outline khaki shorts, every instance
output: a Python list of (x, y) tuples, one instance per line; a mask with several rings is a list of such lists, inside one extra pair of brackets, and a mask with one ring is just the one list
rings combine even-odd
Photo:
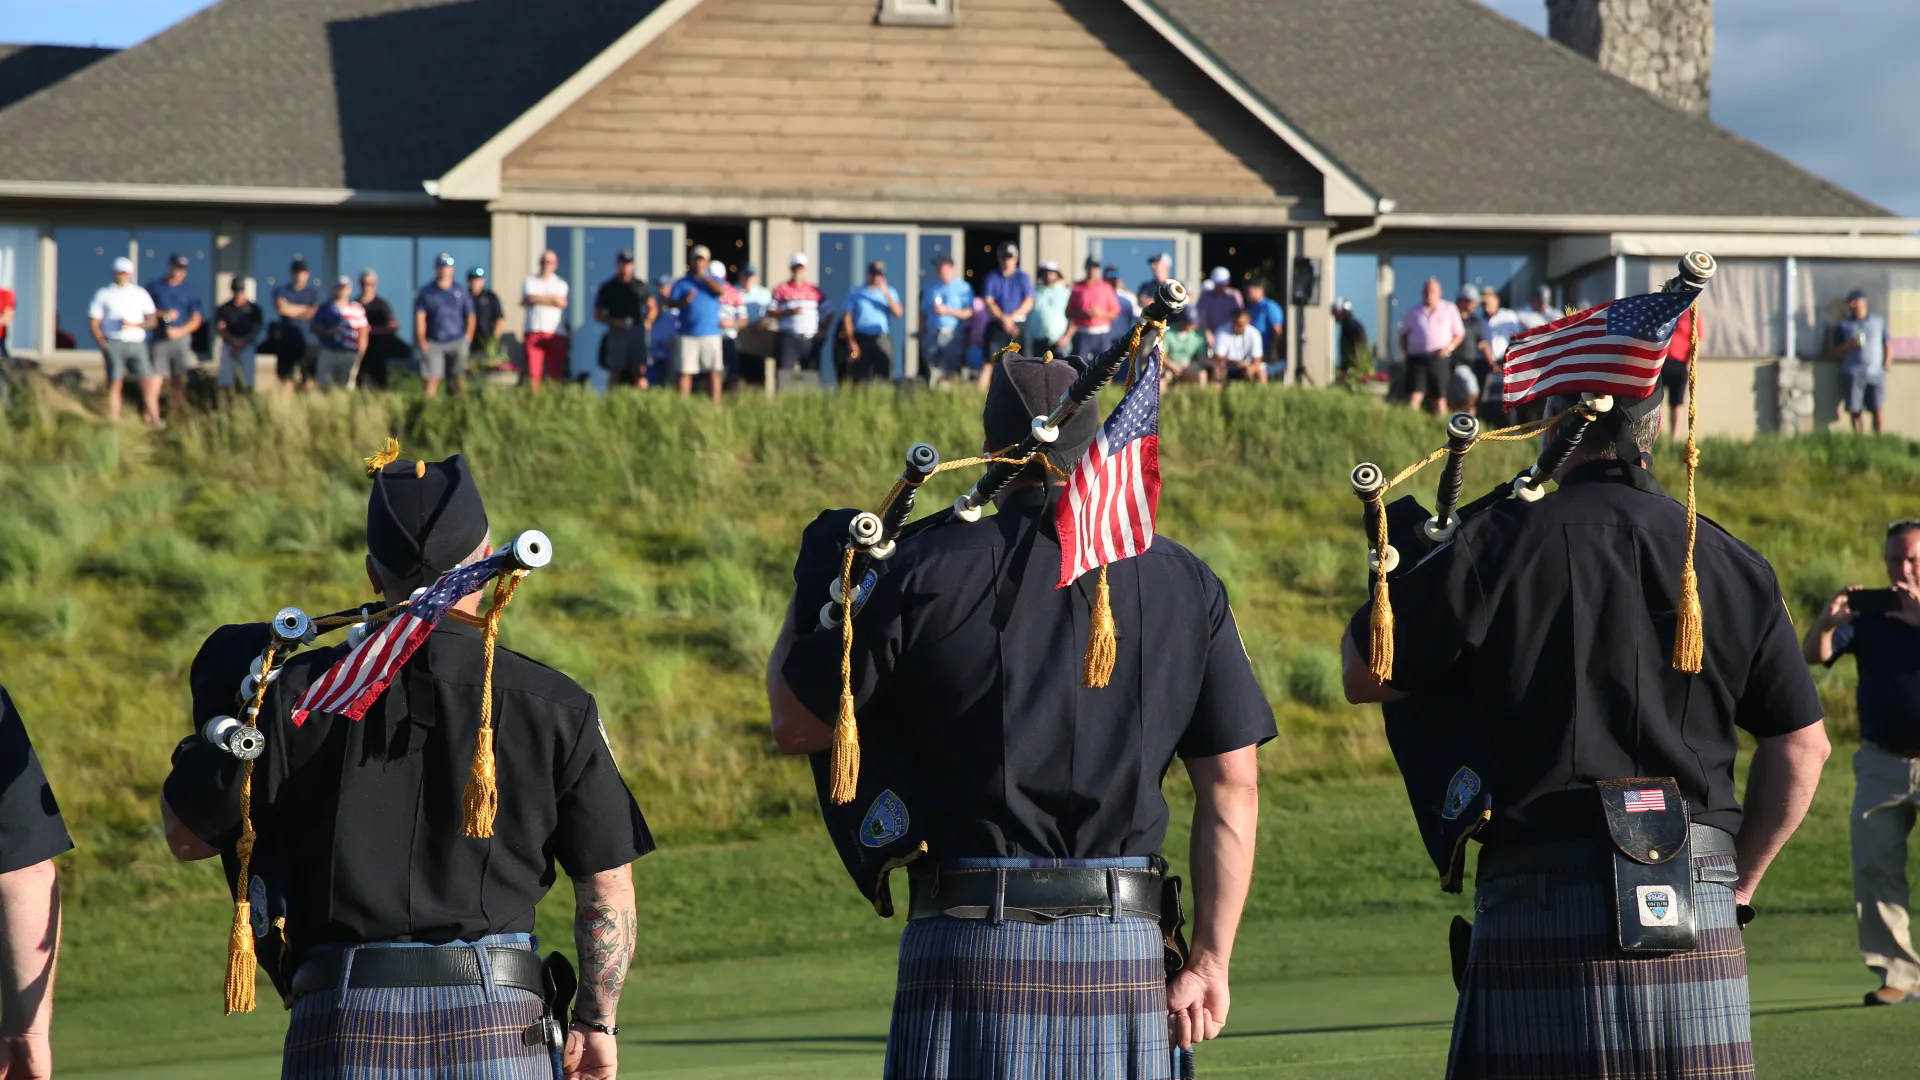
[(724, 356), (721, 335), (709, 336), (680, 336), (675, 339), (675, 357), (678, 374), (689, 375), (722, 371), (724, 367)]

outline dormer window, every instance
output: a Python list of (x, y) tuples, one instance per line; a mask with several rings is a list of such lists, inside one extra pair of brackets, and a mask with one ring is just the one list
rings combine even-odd
[(884, 25), (953, 26), (957, 24), (957, 0), (880, 0), (875, 22)]

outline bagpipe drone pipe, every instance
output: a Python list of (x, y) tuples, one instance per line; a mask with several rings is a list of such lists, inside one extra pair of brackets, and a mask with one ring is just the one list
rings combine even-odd
[[(986, 505), (1059, 438), (1061, 425), (1089, 403), (1126, 365), (1156, 349), (1169, 324), (1188, 304), (1188, 293), (1180, 281), (1164, 281), (1128, 337), (1094, 359), (1063, 358), (1080, 372), (1048, 413), (1033, 418), (1029, 434), (1016, 446), (983, 456), (943, 461), (933, 446), (918, 442), (906, 451), (903, 469), (878, 511), (824, 511), (807, 528), (795, 570), (795, 633), (839, 633), (843, 641), (843, 689), (832, 749), (809, 755), (824, 823), (854, 884), (883, 918), (893, 914), (887, 875), (926, 852), (923, 830), (913, 817), (920, 784), (906, 747), (889, 724), (859, 729), (854, 713), (850, 671), (855, 621), (877, 584), (889, 559), (918, 533), (953, 523), (978, 521)], [(972, 488), (948, 508), (909, 524), (919, 488), (936, 474), (986, 465)], [(816, 610), (808, 593), (823, 586), (823, 604)]]

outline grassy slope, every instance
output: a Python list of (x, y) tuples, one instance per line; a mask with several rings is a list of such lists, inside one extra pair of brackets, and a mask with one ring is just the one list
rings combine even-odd
[[(647, 866), (663, 900), (641, 956), (647, 966), (833, 947), (883, 956), (891, 928), (861, 914), (816, 836), (805, 770), (768, 753), (758, 671), (785, 602), (791, 540), (819, 506), (874, 504), (907, 442), (926, 437), (953, 457), (972, 450), (978, 397), (879, 394), (738, 401), (719, 413), (662, 396), (489, 398), (430, 404), (391, 398), (274, 405), (177, 424), (156, 438), (20, 409), (0, 430), (0, 671), (33, 728), (81, 849), (64, 859), (72, 935), (62, 999), (119, 1013), (118, 997), (205, 993), (217, 983), (221, 885), (209, 866), (178, 867), (163, 852), (152, 811), (170, 745), (185, 731), (184, 670), (205, 631), (224, 620), (257, 619), (289, 601), (318, 611), (365, 598), (356, 550), (365, 496), (356, 461), (390, 432), (419, 454), (467, 453), (480, 474), (499, 536), (536, 525), (554, 535), (560, 558), (525, 590), (505, 626), (507, 643), (567, 670), (598, 695), (629, 780), (668, 847)], [(1338, 704), (1336, 634), (1361, 594), (1359, 538), (1344, 473), (1361, 456), (1399, 466), (1437, 442), (1437, 425), (1338, 394), (1251, 391), (1176, 395), (1166, 407), (1164, 533), (1194, 545), (1228, 580), (1255, 667), (1282, 717), (1283, 738), (1262, 752), (1269, 777), (1268, 856), (1250, 917), (1264, 924), (1377, 913), (1388, 919), (1452, 910), (1430, 889), (1394, 787), (1373, 712)], [(1902, 440), (1817, 439), (1706, 446), (1701, 506), (1774, 560), (1797, 615), (1848, 580), (1874, 581), (1879, 526), (1910, 513), (1920, 451)], [(1811, 912), (1846, 910), (1844, 833), (1830, 828), (1824, 843), (1800, 845), (1808, 872), (1779, 872), (1773, 903)], [(271, 1030), (270, 1016), (210, 1028), (162, 995), (130, 1026), (197, 1055)], [(1476, 450), (1469, 491), (1511, 474), (1526, 454), (1515, 446)], [(1851, 675), (1845, 666), (1820, 677), (1837, 729), (1851, 728)], [(105, 1064), (157, 1051), (101, 1039), (66, 1051)], [(1274, 953), (1275, 976), (1298, 954), (1311, 968), (1337, 935), (1320, 934), (1302, 950)], [(945, 477), (930, 506), (964, 486)], [(1677, 488), (1670, 454), (1658, 469)], [(1424, 475), (1409, 490), (1431, 497)]]

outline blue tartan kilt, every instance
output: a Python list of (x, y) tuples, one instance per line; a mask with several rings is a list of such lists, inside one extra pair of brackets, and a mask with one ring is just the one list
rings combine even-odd
[(903, 935), (885, 1071), (887, 1080), (1164, 1080), (1173, 1076), (1161, 931), (1154, 921), (1143, 918), (1073, 917), (1049, 925), (979, 919), (936, 918), (909, 924)]
[[(1457, 1007), (1448, 1072), (1449, 1080), (1717, 1080), (1754, 1077), (1746, 963), (1730, 885), (1694, 881), (1699, 943), (1694, 951), (1662, 957), (1629, 958), (1618, 950), (1610, 881), (1592, 874), (1527, 874), (1502, 877), (1480, 884), (1467, 967)], [(1732, 867), (1731, 856), (1695, 859), (1695, 867)]]
[[(282, 1080), (556, 1080), (554, 1056), (543, 1046), (526, 1046), (521, 1033), (540, 1019), (543, 1005), (535, 993), (504, 987), (455, 986), (327, 991), (305, 994), (294, 1004), (284, 1047)], [(530, 946), (527, 935), (500, 935), (466, 945), (428, 946), (379, 943), (353, 948), (468, 948), (473, 944)]]

